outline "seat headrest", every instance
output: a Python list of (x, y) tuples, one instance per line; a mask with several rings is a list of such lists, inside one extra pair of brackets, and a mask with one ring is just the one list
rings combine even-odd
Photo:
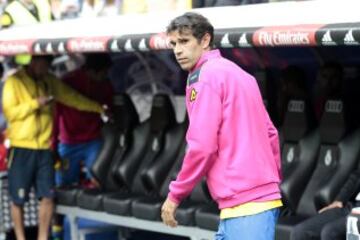
[(153, 132), (157, 132), (172, 126), (176, 123), (176, 118), (174, 109), (171, 101), (169, 96), (165, 94), (156, 94), (153, 99), (151, 112), (150, 121), (151, 129)]
[(300, 99), (289, 100), (288, 104), (284, 119), (283, 127), (284, 141), (298, 141), (303, 138), (305, 134), (315, 126), (315, 117), (312, 110), (309, 106), (310, 106), (307, 101)]
[(127, 129), (132, 127), (138, 124), (139, 122), (139, 116), (133, 103), (129, 95), (128, 95), (124, 93), (119, 95), (115, 96), (113, 109), (114, 119), (116, 126), (121, 130)]
[(320, 134), (322, 143), (334, 144), (339, 142), (344, 136), (347, 131), (348, 126), (345, 120), (345, 109), (344, 104), (342, 100), (328, 100), (325, 105), (324, 110), (320, 122)]

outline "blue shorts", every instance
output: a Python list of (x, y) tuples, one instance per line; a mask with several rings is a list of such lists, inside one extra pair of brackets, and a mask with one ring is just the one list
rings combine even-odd
[(60, 171), (56, 171), (56, 176), (55, 180), (57, 186), (66, 185), (70, 185), (79, 183), (79, 179), (81, 168), (82, 163), (85, 165), (87, 170), (86, 175), (87, 180), (92, 178), (90, 170), (94, 163), (102, 146), (102, 140), (95, 140), (86, 143), (74, 144), (70, 144), (60, 143), (58, 146), (58, 152), (62, 160), (62, 166)]
[(219, 228), (214, 239), (219, 240), (275, 240), (275, 227), (279, 214), (279, 208), (269, 210), (265, 211), (258, 214), (241, 217), (232, 218), (226, 219), (221, 220), (219, 224)]
[(13, 203), (17, 205), (23, 205), (28, 199), (29, 191), (33, 185), (35, 188), (37, 198), (54, 198), (54, 166), (53, 155), (50, 150), (39, 150), (20, 148), (15, 147), (10, 149), (8, 162), (9, 172), (8, 170), (9, 191), (10, 197)]

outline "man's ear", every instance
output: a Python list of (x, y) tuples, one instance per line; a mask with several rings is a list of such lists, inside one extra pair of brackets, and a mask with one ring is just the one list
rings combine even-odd
[(205, 33), (203, 37), (202, 36), (201, 44), (203, 49), (207, 49), (211, 47), (210, 44), (211, 37), (209, 33)]

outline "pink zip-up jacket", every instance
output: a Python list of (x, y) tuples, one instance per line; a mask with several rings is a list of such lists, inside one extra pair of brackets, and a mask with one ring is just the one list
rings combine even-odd
[(256, 81), (253, 77), (234, 63), (222, 57), (219, 50), (212, 50), (204, 53), (189, 75), (186, 91), (186, 105), (189, 118), (189, 126), (186, 136), (188, 146), (182, 167), (175, 181), (171, 182), (168, 198), (178, 204), (189, 195), (196, 184), (205, 176), (212, 197), (218, 204), (220, 209), (236, 206), (248, 202), (267, 201), (281, 199), (279, 187), (281, 177), (280, 164), (280, 154), (278, 134), (267, 113)]

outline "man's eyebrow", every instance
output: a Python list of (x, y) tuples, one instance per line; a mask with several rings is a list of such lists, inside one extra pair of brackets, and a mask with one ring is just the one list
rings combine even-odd
[(187, 40), (190, 38), (185, 36), (184, 37), (180, 37), (179, 36), (178, 41), (182, 41)]

